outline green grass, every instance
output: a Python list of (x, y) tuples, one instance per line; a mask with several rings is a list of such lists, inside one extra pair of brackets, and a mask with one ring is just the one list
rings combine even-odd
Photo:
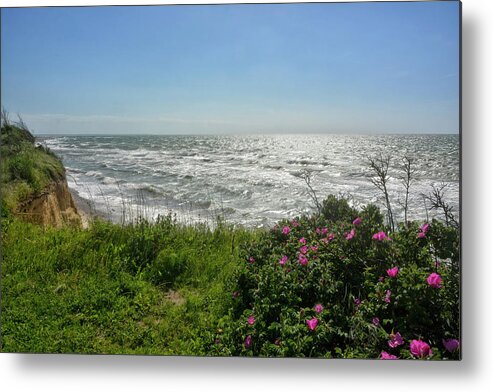
[(18, 204), (32, 195), (37, 194), (47, 187), (51, 182), (63, 179), (65, 175), (65, 170), (60, 160), (49, 150), (41, 146), (35, 147), (34, 138), (31, 133), (27, 130), (14, 125), (8, 125), (4, 124), (1, 128), (0, 139), (0, 156), (2, 157), (0, 169), (2, 192), (2, 213), (9, 211), (14, 211)]
[[(88, 230), (69, 228), (60, 229), (44, 228), (15, 220), (4, 221), (2, 244), (3, 253), (2, 268), (1, 327), (3, 352), (104, 353), (183, 355), (206, 355), (204, 343), (210, 341), (217, 318), (226, 312), (225, 305), (232, 296), (226, 289), (240, 257), (239, 244), (252, 242), (259, 233), (219, 225), (214, 231), (204, 226), (185, 227), (174, 222), (169, 216), (152, 225), (144, 222), (124, 227), (97, 220)], [(169, 300), (170, 291), (178, 300)]]

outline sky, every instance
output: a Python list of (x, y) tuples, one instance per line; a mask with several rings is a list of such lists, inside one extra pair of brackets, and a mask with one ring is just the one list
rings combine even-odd
[(253, 4), (241, 5), (25, 8), (2, 8), (1, 13), (1, 102), (14, 119), (18, 112), (35, 134), (190, 134), (247, 133), (459, 133), (459, 3), (454, 1), (397, 3)]

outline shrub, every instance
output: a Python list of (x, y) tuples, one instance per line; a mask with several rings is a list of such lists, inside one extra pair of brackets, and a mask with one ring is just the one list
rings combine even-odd
[[(434, 358), (457, 358), (459, 351), (447, 352), (441, 339), (459, 338), (459, 295), (458, 232), (436, 221), (421, 227), (416, 223), (403, 226), (389, 238), (381, 213), (373, 206), (367, 206), (361, 211), (350, 208), (345, 200), (330, 197), (325, 201), (324, 222), (314, 229), (310, 219), (303, 218), (291, 221), (284, 221), (257, 241), (244, 249), (243, 262), (237, 272), (235, 283), (231, 289), (231, 310), (227, 318), (221, 320), (222, 337), (211, 348), (215, 353), (223, 354), (265, 356), (292, 356), (378, 358), (381, 354), (403, 358), (413, 358), (409, 343), (421, 339), (431, 346)], [(439, 274), (443, 284), (430, 283), (430, 274)]]

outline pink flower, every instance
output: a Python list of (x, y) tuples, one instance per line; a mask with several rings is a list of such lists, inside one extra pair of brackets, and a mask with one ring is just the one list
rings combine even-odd
[(301, 253), (306, 254), (308, 250), (308, 247), (305, 245), (301, 247), (300, 250)]
[(390, 303), (391, 301), (391, 290), (386, 290), (384, 301), (387, 303)]
[(315, 231), (316, 233), (316, 234), (320, 235), (321, 234), (321, 230), (318, 226)]
[(248, 321), (247, 321), (249, 325), (253, 325), (254, 324), (256, 320), (254, 316), (252, 315), (251, 314), (248, 318)]
[(381, 232), (375, 233), (372, 237), (372, 239), (374, 239), (378, 241), (390, 240), (390, 239), (386, 234), (384, 231), (379, 231)]
[(288, 235), (289, 234), (291, 230), (288, 226), (284, 226), (282, 230), (282, 232), (284, 235)]
[(285, 254), (279, 261), (280, 266), (281, 265), (284, 265), (288, 260), (288, 258)]
[(430, 225), (427, 223), (420, 228), (420, 232), (418, 234), (418, 238), (423, 239), (421, 238), (425, 238), (426, 233)]
[(321, 230), (322, 235), (326, 235), (328, 233), (328, 229), (329, 228), (326, 227), (322, 228), (322, 232)]
[(306, 245), (306, 240), (303, 236), (302, 238), (300, 238), (299, 242), (304, 245)]
[(306, 256), (305, 255), (300, 253), (298, 257), (298, 258), (300, 265), (306, 265), (308, 264), (308, 260)]
[(245, 340), (244, 343), (245, 348), (247, 348), (247, 349), (251, 346), (252, 342), (252, 339), (250, 335), (248, 335)]
[(333, 233), (331, 233), (326, 237), (328, 238), (323, 238), (322, 241), (327, 244), (329, 242), (333, 240), (334, 240), (335, 236)]
[(372, 324), (378, 327), (380, 325), (380, 321), (378, 317), (374, 317), (372, 320)]
[(312, 246), (310, 246), (310, 248), (313, 252), (317, 252), (318, 250), (318, 246), (316, 245)]
[(455, 339), (446, 339), (448, 340), (442, 339), (442, 342), (446, 350), (452, 353), (458, 349), (460, 344), (459, 340)]
[(435, 273), (431, 273), (427, 278), (426, 280), (430, 287), (435, 288), (441, 288), (442, 280), (441, 276), (439, 274)]
[(394, 360), (399, 359), (394, 355), (390, 354), (384, 351), (382, 351), (380, 355), (380, 359), (385, 360)]
[(392, 278), (395, 278), (397, 275), (399, 271), (398, 267), (397, 266), (386, 270), (388, 276)]
[(410, 344), (410, 350), (412, 355), (416, 357), (423, 358), (432, 355), (432, 351), (429, 345), (426, 343), (420, 340), (413, 340)]
[(252, 257), (250, 257), (248, 261), (250, 263), (255, 263), (255, 259)]
[(300, 225), (298, 221), (295, 219), (294, 218), (291, 222), (291, 225), (294, 227), (298, 227)]
[(402, 337), (398, 331), (396, 334), (390, 334), (390, 339), (388, 342), (389, 347), (394, 348), (404, 344), (404, 339), (403, 341)]
[(355, 306), (358, 307), (361, 305), (361, 301), (360, 298), (355, 298), (354, 301)]
[(381, 275), (378, 279), (379, 282), (383, 282), (385, 278), (382, 276)]
[(308, 326), (308, 327), (312, 332), (315, 329), (318, 323), (318, 319), (315, 317), (309, 320), (306, 320), (306, 322)]
[(362, 223), (362, 219), (359, 217), (357, 217), (352, 223), (354, 224), (352, 225), (358, 226)]
[(322, 312), (324, 308), (323, 307), (321, 304), (316, 304), (314, 308), (315, 312), (320, 313)]
[(355, 231), (353, 228), (349, 233), (345, 233), (345, 239), (348, 240), (348, 241), (353, 239), (355, 235)]
[(233, 291), (232, 298), (237, 298), (239, 296), (239, 292), (238, 291), (235, 291), (234, 293)]

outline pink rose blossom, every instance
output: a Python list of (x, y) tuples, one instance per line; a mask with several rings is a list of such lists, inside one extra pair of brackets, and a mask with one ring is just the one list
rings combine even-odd
[(248, 318), (248, 321), (247, 321), (249, 325), (253, 325), (254, 324), (256, 320), (254, 316), (252, 315), (251, 314)]
[(250, 263), (255, 263), (255, 259), (252, 257), (250, 257), (248, 261)]
[(326, 227), (322, 228), (322, 232), (321, 230), (322, 235), (326, 235), (328, 233), (328, 229), (329, 228)]
[(431, 273), (427, 278), (426, 280), (430, 287), (435, 288), (441, 288), (442, 280), (441, 276), (439, 274), (435, 273)]
[(390, 334), (390, 339), (388, 342), (389, 347), (394, 348), (404, 344), (404, 341), (400, 333), (398, 332), (395, 334)]
[(316, 234), (320, 235), (321, 234), (321, 230), (318, 226), (315, 231), (316, 233)]
[(312, 332), (315, 329), (318, 323), (318, 319), (315, 317), (309, 320), (306, 320), (306, 322), (308, 326), (308, 327)]
[(391, 290), (386, 290), (384, 301), (387, 303), (391, 303)]
[(352, 223), (354, 224), (352, 225), (358, 226), (362, 223), (362, 219), (359, 217), (357, 217)]
[(380, 359), (385, 360), (394, 360), (399, 359), (394, 355), (390, 354), (384, 351), (382, 351), (380, 355)]
[(282, 232), (284, 235), (288, 235), (289, 234), (291, 230), (288, 226), (284, 226), (282, 230)]
[(300, 253), (298, 257), (298, 258), (300, 265), (306, 265), (308, 264), (308, 260), (306, 256), (305, 255)]
[(382, 276), (381, 275), (378, 279), (379, 282), (383, 282), (385, 278)]
[(432, 351), (429, 345), (426, 343), (420, 340), (413, 340), (410, 344), (410, 350), (412, 355), (419, 358), (424, 358), (432, 355)]
[(315, 312), (320, 313), (322, 312), (324, 308), (323, 307), (321, 304), (316, 304), (314, 308)]
[(300, 238), (299, 242), (304, 245), (306, 245), (306, 240), (303, 236), (302, 238)]
[(291, 222), (291, 225), (294, 227), (298, 227), (300, 225), (298, 221), (295, 219), (294, 218)]
[(317, 252), (318, 250), (318, 246), (316, 245), (312, 246), (310, 246), (310, 248), (313, 252)]
[(304, 246), (300, 247), (300, 251), (302, 254), (306, 254), (308, 250), (308, 248), (305, 244)]
[(349, 241), (350, 240), (352, 240), (355, 236), (355, 231), (353, 228), (349, 233), (345, 233), (345, 239)]
[(279, 261), (280, 266), (281, 265), (284, 265), (288, 260), (288, 258), (285, 254)]
[(397, 266), (386, 270), (388, 276), (392, 278), (395, 278), (397, 275), (399, 271), (398, 267)]
[(372, 324), (378, 327), (380, 325), (380, 321), (378, 317), (374, 317), (372, 320)]
[(239, 296), (239, 292), (238, 291), (235, 291), (234, 293), (233, 291), (232, 298), (237, 298)]
[(355, 298), (354, 301), (355, 306), (358, 307), (361, 305), (361, 301), (360, 298)]
[(427, 223), (420, 228), (420, 232), (418, 234), (418, 238), (423, 239), (421, 238), (425, 238), (426, 233), (430, 225)]
[(248, 335), (245, 340), (244, 343), (245, 348), (249, 349), (252, 343), (252, 339), (250, 335)]
[(384, 231), (379, 231), (381, 232), (375, 233), (372, 237), (372, 239), (374, 239), (378, 241), (390, 240), (390, 239), (386, 234)]
[(446, 350), (452, 353), (458, 349), (460, 345), (460, 344), (459, 340), (455, 339), (446, 339), (448, 340), (442, 339), (442, 342)]

